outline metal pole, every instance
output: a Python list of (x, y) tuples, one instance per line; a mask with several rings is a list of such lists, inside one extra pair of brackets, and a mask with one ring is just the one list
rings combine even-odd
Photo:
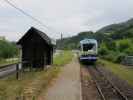
[(16, 64), (16, 78), (18, 81), (19, 77), (19, 64)]
[(60, 47), (61, 45), (60, 49), (62, 50), (63, 49), (62, 46), (63, 38), (63, 34), (61, 32), (61, 39), (60, 44), (61, 42)]

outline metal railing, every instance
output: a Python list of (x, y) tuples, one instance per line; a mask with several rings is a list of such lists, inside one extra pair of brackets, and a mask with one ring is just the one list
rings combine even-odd
[(8, 76), (12, 74), (15, 74), (17, 81), (19, 78), (20, 72), (23, 70), (22, 65), (22, 64), (29, 63), (25, 61), (23, 62), (19, 62), (11, 64), (0, 66), (0, 78), (3, 78)]
[(123, 61), (121, 63), (125, 65), (132, 66), (133, 66), (133, 56), (129, 56), (125, 57)]

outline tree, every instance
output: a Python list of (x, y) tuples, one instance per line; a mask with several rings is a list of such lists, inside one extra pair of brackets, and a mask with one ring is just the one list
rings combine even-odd
[(10, 58), (15, 56), (18, 55), (18, 51), (19, 51), (14, 43), (9, 42), (5, 40), (0, 40), (0, 58)]

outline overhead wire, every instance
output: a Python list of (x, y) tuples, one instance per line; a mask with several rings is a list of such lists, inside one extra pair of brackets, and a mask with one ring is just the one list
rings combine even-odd
[(50, 28), (50, 27), (46, 25), (38, 19), (33, 16), (30, 14), (26, 12), (22, 9), (17, 6), (8, 0), (4, 0), (5, 2), (20, 12), (26, 16), (30, 18), (38, 23), (49, 30), (53, 31), (52, 30), (52, 28)]

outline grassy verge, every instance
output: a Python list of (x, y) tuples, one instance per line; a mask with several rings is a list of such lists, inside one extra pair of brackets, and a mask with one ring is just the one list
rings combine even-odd
[(0, 100), (15, 100), (17, 96), (18, 97), (21, 98), (25, 97), (29, 99), (26, 100), (35, 100), (37, 99), (32, 99), (33, 97), (37, 97), (42, 91), (42, 90), (44, 91), (52, 80), (57, 77), (62, 67), (59, 67), (66, 64), (72, 60), (72, 56), (73, 57), (71, 52), (67, 51), (66, 51), (61, 54), (55, 57), (54, 58), (54, 62), (53, 67), (51, 67), (47, 70), (42, 71), (38, 72), (27, 72), (23, 73), (23, 74), (20, 80), (19, 81), (17, 80), (16, 79), (14, 75), (9, 77), (5, 79), (0, 80)]
[(133, 69), (128, 69), (124, 67), (124, 66), (119, 64), (115, 64), (111, 62), (103, 60), (99, 60), (99, 63), (103, 64), (104, 66), (105, 67), (111, 71), (115, 74), (119, 76), (117, 77), (123, 78), (121, 79), (127, 80), (128, 83), (132, 85), (133, 85)]
[(0, 60), (0, 67), (3, 66), (15, 63), (20, 62), (17, 60), (10, 60), (8, 61), (4, 59)]
[(27, 100), (29, 100), (33, 97), (35, 97), (40, 93), (42, 88), (45, 89), (48, 84), (52, 78), (55, 78), (59, 72), (60, 70), (60, 68), (58, 67), (53, 67), (46, 71), (34, 72), (27, 72), (23, 74), (22, 79), (18, 81), (19, 80), (16, 80), (14, 76), (12, 76), (7, 79), (0, 80), (0, 100), (15, 100), (17, 96), (18, 97), (21, 98), (26, 97), (30, 98)]
[(54, 60), (53, 65), (58, 66), (62, 66), (66, 64), (72, 60), (73, 56), (72, 52), (70, 51), (65, 51), (63, 52), (55, 57), (54, 56)]

